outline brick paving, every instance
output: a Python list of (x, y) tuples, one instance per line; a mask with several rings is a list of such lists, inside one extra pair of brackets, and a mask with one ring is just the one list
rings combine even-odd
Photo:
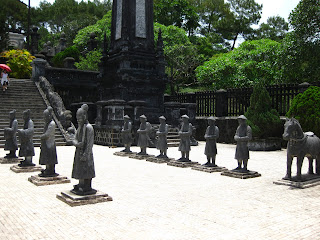
[[(261, 173), (262, 177), (250, 179), (239, 179), (222, 176), (218, 173), (209, 173), (175, 167), (113, 155), (114, 151), (123, 150), (119, 148), (111, 148), (95, 145), (93, 150), (97, 177), (93, 181), (93, 187), (112, 196), (115, 201), (75, 207), (71, 207), (56, 198), (56, 194), (69, 189), (77, 182), (73, 178), (71, 183), (45, 186), (35, 186), (26, 179), (35, 173), (15, 173), (9, 169), (10, 164), (0, 164), (0, 176), (2, 183), (0, 190), (0, 239), (42, 239), (86, 239), (129, 240), (136, 239), (170, 240), (255, 239), (320, 239), (320, 186), (304, 189), (293, 189), (287, 186), (276, 185), (272, 182), (285, 176), (286, 162), (286, 151), (266, 152), (250, 152), (249, 169)], [(58, 159), (57, 172), (70, 178), (74, 153), (74, 146), (57, 147)], [(231, 169), (237, 167), (234, 159), (235, 145), (218, 144), (217, 164)], [(190, 160), (205, 163), (204, 142), (200, 142), (199, 146), (191, 148)], [(180, 152), (175, 148), (169, 148), (168, 153), (169, 157), (180, 158)], [(34, 163), (38, 162), (40, 149), (36, 148)], [(148, 149), (149, 154), (158, 154), (157, 149)], [(6, 153), (0, 148), (0, 157)], [(306, 172), (306, 162), (302, 171)], [(139, 151), (134, 146), (132, 150)]]

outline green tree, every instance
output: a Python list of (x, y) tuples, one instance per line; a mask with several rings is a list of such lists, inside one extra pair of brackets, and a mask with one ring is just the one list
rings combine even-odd
[(196, 75), (199, 82), (207, 86), (212, 85), (214, 89), (241, 87), (248, 87), (257, 82), (262, 81), (266, 84), (271, 84), (278, 83), (281, 67), (278, 63), (278, 55), (281, 48), (281, 43), (267, 39), (258, 40), (246, 41), (237, 48), (227, 53), (216, 55), (196, 69)]
[(317, 81), (320, 76), (320, 64), (319, 66), (320, 58), (320, 0), (301, 0), (297, 6), (290, 15), (289, 22), (293, 29), (293, 31), (287, 34), (283, 42), (283, 48), (280, 63), (282, 67), (282, 78), (284, 82), (296, 82), (298, 83), (308, 81), (308, 82)]
[(256, 36), (253, 38), (258, 39), (267, 38), (276, 41), (281, 41), (286, 35), (289, 29), (289, 26), (285, 19), (279, 16), (272, 16), (274, 17), (270, 17), (267, 19), (267, 23), (262, 23), (257, 31)]

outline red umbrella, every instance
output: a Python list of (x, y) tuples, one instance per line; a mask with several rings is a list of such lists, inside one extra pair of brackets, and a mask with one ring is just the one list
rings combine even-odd
[(12, 71), (8, 65), (4, 64), (0, 64), (0, 68), (6, 70), (7, 72), (11, 72)]

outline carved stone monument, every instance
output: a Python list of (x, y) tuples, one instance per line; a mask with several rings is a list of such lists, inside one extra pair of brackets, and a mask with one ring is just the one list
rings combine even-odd
[(33, 141), (34, 130), (34, 126), (33, 122), (30, 117), (30, 110), (28, 109), (23, 112), (24, 125), (23, 129), (18, 129), (17, 131), (19, 138), (20, 142), (19, 157), (24, 157), (25, 159), (20, 162), (17, 166), (12, 166), (10, 169), (15, 172), (30, 172), (39, 171), (43, 169), (39, 166), (35, 166), (35, 165), (32, 161), (33, 156), (35, 155)]
[(121, 134), (122, 142), (124, 145), (125, 149), (124, 149), (120, 152), (115, 152), (114, 155), (118, 155), (121, 156), (129, 154), (132, 154), (132, 152), (130, 149), (131, 146), (133, 141), (132, 136), (132, 122), (130, 121), (130, 117), (127, 115), (125, 115), (124, 118), (124, 124), (122, 129), (121, 130)]
[(70, 192), (62, 192), (61, 195), (57, 195), (57, 198), (63, 201), (72, 206), (77, 205), (90, 204), (105, 201), (110, 201), (113, 199), (111, 197), (92, 188), (92, 180), (95, 176), (95, 172), (93, 154), (92, 150), (94, 141), (94, 130), (92, 126), (88, 121), (88, 105), (84, 104), (77, 111), (76, 115), (78, 126), (73, 144), (76, 148), (72, 172), (72, 178), (78, 179), (79, 181)]
[(262, 175), (258, 173), (253, 171), (249, 171), (247, 167), (249, 156), (248, 142), (252, 139), (252, 132), (251, 127), (247, 125), (247, 118), (243, 115), (242, 115), (238, 117), (238, 119), (239, 125), (237, 129), (235, 134), (234, 139), (237, 143), (235, 158), (238, 162), (238, 167), (230, 171), (229, 170), (222, 173), (222, 175), (224, 175), (243, 179), (257, 177), (261, 176)]
[(3, 163), (14, 163), (18, 162), (23, 159), (18, 159), (18, 157), (16, 155), (16, 150), (18, 149), (17, 138), (16, 136), (18, 127), (18, 122), (15, 116), (16, 111), (14, 110), (12, 110), (9, 114), (10, 124), (9, 122), (9, 127), (4, 129), (5, 145), (4, 150), (8, 150), (10, 151), (5, 157), (1, 158), (0, 157), (0, 162)]
[(39, 165), (45, 165), (46, 169), (42, 170), (41, 173), (36, 176), (32, 176), (28, 178), (28, 180), (38, 186), (45, 185), (57, 184), (62, 183), (68, 183), (71, 181), (65, 177), (61, 176), (55, 172), (55, 165), (58, 163), (57, 158), (55, 139), (55, 129), (56, 125), (52, 118), (53, 109), (49, 106), (44, 112), (44, 118), (45, 122), (44, 131), (40, 137), (41, 141), (41, 149), (39, 161)]
[[(314, 133), (310, 132), (303, 132), (300, 124), (297, 119), (291, 118), (286, 121), (284, 128), (283, 139), (288, 140), (287, 149), (287, 169), (285, 177), (282, 179), (274, 182), (275, 184), (286, 185), (293, 187), (301, 188), (305, 188), (313, 186), (320, 184), (320, 140)], [(306, 156), (309, 161), (308, 172), (306, 175), (301, 173), (303, 161)], [(292, 176), (292, 173), (291, 169), (294, 156), (297, 158), (297, 176)], [(314, 158), (316, 163), (315, 172), (317, 174), (314, 174), (313, 166)]]

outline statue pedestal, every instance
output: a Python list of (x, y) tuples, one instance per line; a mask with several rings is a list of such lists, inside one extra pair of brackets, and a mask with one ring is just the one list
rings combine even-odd
[(172, 161), (176, 160), (172, 158), (168, 158), (154, 157), (150, 157), (145, 160), (147, 161), (161, 164), (162, 163), (167, 163), (171, 161)]
[(221, 167), (217, 166), (213, 167), (201, 165), (197, 165), (191, 168), (194, 170), (201, 171), (210, 173), (215, 172), (222, 172), (228, 170), (224, 167)]
[(11, 166), (10, 169), (15, 172), (17, 173), (26, 172), (35, 172), (43, 170), (43, 168), (39, 166), (27, 166), (21, 167), (17, 165), (13, 165), (15, 166)]
[(1, 157), (0, 160), (0, 164), (9, 164), (18, 163), (24, 159), (20, 158), (7, 158)]
[(137, 154), (133, 152), (120, 152), (122, 151), (113, 153), (113, 155), (120, 156), (124, 156), (128, 157), (132, 155), (133, 154)]
[(237, 178), (244, 179), (259, 177), (261, 176), (261, 174), (257, 172), (253, 171), (244, 172), (232, 170), (227, 170), (221, 173), (221, 175)]
[(150, 154), (143, 155), (137, 154), (139, 153), (136, 153), (129, 155), (129, 158), (131, 158), (139, 160), (145, 160), (151, 157), (156, 157), (153, 155), (148, 155)]
[(66, 203), (70, 206), (78, 206), (82, 205), (93, 204), (102, 202), (113, 201), (112, 197), (105, 193), (98, 191), (95, 194), (82, 196), (78, 195), (75, 194), (70, 191), (65, 191), (67, 192), (61, 192), (61, 194), (57, 194), (56, 197), (60, 200)]
[(300, 189), (312, 187), (318, 185), (320, 185), (320, 177), (319, 175), (309, 174), (303, 174), (302, 177), (302, 181), (297, 181), (295, 176), (294, 178), (293, 176), (292, 180), (286, 180), (282, 179), (272, 182), (275, 184), (280, 185), (284, 185), (297, 188), (302, 188)]
[(50, 185), (59, 184), (68, 183), (72, 182), (67, 177), (59, 175), (58, 176), (50, 177), (41, 177), (37, 175), (36, 175), (28, 178), (28, 180), (37, 186)]
[(168, 166), (173, 166), (182, 168), (186, 168), (194, 166), (199, 164), (198, 162), (188, 161), (190, 162), (185, 162), (174, 160), (167, 163)]

